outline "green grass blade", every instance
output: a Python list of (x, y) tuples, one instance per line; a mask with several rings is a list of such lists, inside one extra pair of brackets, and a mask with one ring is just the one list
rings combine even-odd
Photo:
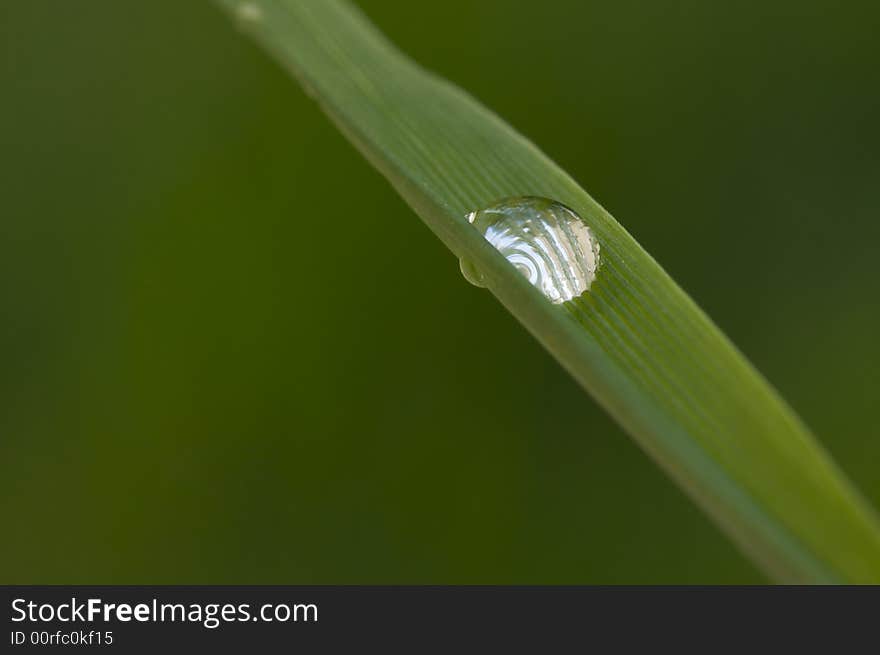
[[(460, 89), (420, 68), (395, 49), (358, 10), (342, 0), (219, 0), (304, 86), (367, 159), (382, 172), (418, 214), (455, 255), (478, 265), (489, 289), (754, 561), (777, 581), (880, 583), (880, 529), (873, 513), (786, 404), (647, 252), (577, 183), (522, 136)], [(553, 306), (468, 224), (465, 214), (503, 198), (524, 195), (544, 196), (566, 204), (582, 216), (601, 243), (603, 263), (592, 289), (574, 302)], [(365, 215), (350, 219), (376, 221), (377, 229), (394, 230), (379, 218)]]

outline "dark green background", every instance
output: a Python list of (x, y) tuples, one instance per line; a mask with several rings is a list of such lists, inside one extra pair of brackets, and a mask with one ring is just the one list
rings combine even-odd
[[(207, 1), (25, 0), (0, 4), (0, 290), (0, 582), (195, 583), (757, 582), (763, 579), (491, 297), (463, 282), (455, 260), (286, 76)], [(879, 4), (865, 2), (499, 1), (385, 2), (360, 3), (382, 30), (420, 62), (462, 85), (544, 149), (615, 215), (697, 300), (794, 405), (867, 496), (880, 504), (880, 432), (876, 418), (880, 381), (880, 235)]]

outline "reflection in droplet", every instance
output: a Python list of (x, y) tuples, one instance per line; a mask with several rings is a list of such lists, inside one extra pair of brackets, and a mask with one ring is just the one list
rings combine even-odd
[[(535, 197), (517, 197), (504, 200), (485, 208), (468, 213), (467, 220), (552, 303), (561, 303), (579, 296), (589, 288), (595, 278), (599, 263), (599, 245), (590, 229), (576, 213), (564, 205), (548, 199)], [(466, 279), (477, 286), (484, 286), (483, 277), (473, 264), (462, 260), (461, 269)]]

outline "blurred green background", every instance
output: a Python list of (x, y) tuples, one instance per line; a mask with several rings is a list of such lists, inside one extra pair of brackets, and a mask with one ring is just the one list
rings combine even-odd
[[(763, 578), (487, 293), (464, 283), (455, 260), (286, 75), (207, 1), (32, 0), (0, 4), (0, 207), (0, 358), (0, 583), (759, 583)], [(869, 498), (880, 505), (880, 429), (875, 415), (880, 394), (880, 220), (880, 87), (877, 83), (879, 4), (866, 2), (681, 0), (364, 2), (360, 4), (385, 33), (418, 61), (463, 86), (538, 144), (606, 206), (696, 299), (791, 402)]]

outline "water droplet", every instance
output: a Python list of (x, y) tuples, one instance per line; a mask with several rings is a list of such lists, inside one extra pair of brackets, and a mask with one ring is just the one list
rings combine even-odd
[(254, 1), (245, 0), (239, 4), (236, 10), (236, 14), (239, 21), (243, 24), (259, 22), (263, 16), (262, 8)]
[[(552, 303), (561, 303), (579, 296), (587, 290), (595, 279), (599, 263), (599, 245), (591, 230), (574, 211), (558, 202), (539, 197), (518, 197), (503, 200), (488, 207), (468, 213), (467, 220)], [(474, 285), (483, 286), (483, 276), (472, 263), (462, 260), (461, 269), (465, 278)]]
[(466, 280), (473, 285), (481, 288), (485, 288), (485, 281), (482, 274), (472, 263), (464, 259), (460, 259), (460, 269), (462, 274)]

